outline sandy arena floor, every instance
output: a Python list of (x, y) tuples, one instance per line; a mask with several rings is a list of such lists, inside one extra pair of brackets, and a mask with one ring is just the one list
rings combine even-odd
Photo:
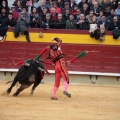
[(37, 87), (33, 96), (29, 96), (30, 90), (32, 88), (29, 88), (20, 93), (21, 94), (17, 97), (13, 97), (12, 95), (15, 91), (18, 88), (15, 86), (10, 95), (8, 95), (4, 94), (7, 89), (10, 85), (11, 84), (5, 84), (5, 82), (1, 81), (0, 82), (0, 120), (120, 120), (120, 87), (112, 86), (89, 85), (81, 85), (83, 84), (77, 85), (70, 85), (69, 87), (69, 91), (72, 95), (72, 97), (70, 98), (65, 97), (62, 92), (63, 91), (63, 87), (62, 83), (57, 93), (58, 101), (54, 101), (50, 100), (52, 87), (53, 87), (53, 83), (48, 83), (42, 84)]

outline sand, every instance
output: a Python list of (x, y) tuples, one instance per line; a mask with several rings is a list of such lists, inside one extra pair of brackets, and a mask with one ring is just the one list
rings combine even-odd
[(118, 86), (108, 86), (92, 84), (91, 85), (81, 84), (75, 84), (77, 85), (70, 84), (69, 87), (69, 91), (72, 95), (72, 97), (71, 98), (67, 98), (63, 93), (63, 84), (62, 84), (57, 92), (57, 96), (59, 100), (56, 101), (50, 100), (53, 83), (48, 83), (42, 84), (37, 87), (33, 96), (29, 95), (31, 87), (27, 89), (20, 93), (18, 97), (13, 97), (12, 94), (16, 91), (17, 87), (17, 86), (14, 87), (12, 91), (9, 95), (6, 95), (5, 92), (10, 85), (11, 84), (5, 84), (5, 81), (1, 80), (0, 83), (0, 120), (120, 120), (120, 87)]

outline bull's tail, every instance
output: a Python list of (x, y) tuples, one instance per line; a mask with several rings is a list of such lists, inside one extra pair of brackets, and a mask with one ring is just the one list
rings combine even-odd
[(13, 80), (11, 81), (6, 82), (6, 84), (13, 82)]

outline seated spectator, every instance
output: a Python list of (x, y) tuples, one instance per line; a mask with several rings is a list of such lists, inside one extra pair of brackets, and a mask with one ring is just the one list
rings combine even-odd
[(103, 13), (104, 15), (103, 10), (100, 10), (99, 15), (97, 18), (99, 22), (100, 21), (102, 20)]
[(40, 0), (33, 0), (33, 4), (32, 2), (33, 6), (34, 7), (38, 8), (40, 5), (38, 1)]
[[(25, 19), (28, 24), (30, 21), (30, 14), (28, 12), (27, 7), (23, 6), (25, 7), (22, 7), (22, 12), (25, 13), (25, 18), (27, 19)], [(21, 15), (19, 15), (19, 20), (21, 17)]]
[(76, 2), (74, 1), (76, 0), (70, 0), (69, 4), (71, 5), (69, 5), (71, 9), (72, 11), (76, 5), (77, 6)]
[(100, 8), (99, 4), (97, 3), (99, 2), (94, 2), (93, 5), (94, 6), (90, 9), (93, 10), (95, 15), (98, 16), (99, 16)]
[(76, 6), (75, 5), (72, 11), (71, 9), (71, 14), (76, 15), (76, 10), (79, 8)]
[(51, 9), (51, 21), (54, 22), (57, 20), (57, 17), (58, 13), (57, 15), (56, 10), (53, 6)]
[(7, 9), (6, 10), (7, 15), (9, 12), (9, 8), (6, 0), (2, 0), (2, 4), (0, 6), (0, 12), (2, 9), (3, 8)]
[(115, 15), (116, 15), (120, 16), (120, 2), (118, 2), (117, 10), (116, 8), (115, 11)]
[(81, 1), (78, 5), (79, 10), (80, 9), (83, 9), (83, 5), (86, 4), (88, 4), (89, 7), (89, 5), (87, 1), (89, 0), (81, 0)]
[(113, 20), (114, 21), (110, 22), (108, 30), (112, 30), (116, 29), (116, 28), (120, 30), (120, 21), (118, 20), (118, 16), (114, 16), (113, 19)]
[(93, 16), (91, 20), (91, 23), (89, 24), (98, 24), (98, 21), (96, 16)]
[(45, 29), (53, 28), (53, 24), (50, 17), (50, 13), (48, 13), (47, 12), (46, 17), (42, 22), (42, 28)]
[(6, 9), (4, 8), (1, 9), (0, 20), (0, 38), (5, 36), (7, 31), (7, 27), (8, 29), (7, 24), (7, 16)]
[(29, 24), (26, 19), (25, 15), (27, 14), (23, 12), (21, 12), (20, 15), (20, 19), (18, 19), (17, 23), (14, 30), (14, 35), (16, 39), (18, 37), (21, 32), (22, 35), (26, 35), (26, 39), (29, 43), (30, 42), (29, 31), (28, 30)]
[(49, 13), (47, 8), (44, 8), (42, 12), (42, 13), (39, 14), (42, 21), (44, 21), (46, 17), (46, 14)]
[(27, 6), (29, 14), (30, 13), (31, 13), (32, 1), (33, 0), (27, 0), (26, 4), (22, 6)]
[(76, 23), (77, 29), (84, 30), (89, 30), (89, 21), (86, 19), (84, 14), (82, 14), (81, 13), (80, 18)]
[(50, 10), (50, 14), (51, 14), (51, 10), (53, 8), (51, 7), (55, 8), (57, 14), (61, 13), (61, 9), (57, 6), (57, 2), (55, 0), (53, 3), (52, 1), (52, 7), (51, 6)]
[(109, 16), (110, 15), (110, 11), (111, 7), (110, 9), (110, 4), (106, 4), (105, 7), (105, 8), (104, 12), (105, 16)]
[(54, 28), (61, 29), (65, 29), (65, 19), (64, 21), (63, 16), (60, 12), (60, 14), (58, 14), (57, 19), (54, 23)]
[(80, 18), (81, 13), (80, 9), (77, 9), (76, 12), (75, 16), (74, 14), (74, 19), (77, 20)]
[[(69, 4), (70, 0), (62, 0), (62, 8), (65, 8), (66, 3), (68, 3)], [(69, 7), (70, 7), (71, 6), (69, 6)]]
[(88, 13), (90, 14), (85, 17), (88, 19), (89, 23), (92, 23), (92, 18), (95, 17), (93, 10), (92, 10)]
[(42, 13), (44, 8), (48, 9), (48, 11), (50, 10), (46, 7), (46, 3), (45, 0), (41, 0), (40, 2), (40, 6), (37, 8), (38, 10), (39, 15), (41, 13)]
[(21, 0), (16, 0), (13, 5), (16, 6), (16, 11), (19, 13), (23, 12), (22, 11), (22, 7)]
[(8, 17), (7, 22), (8, 27), (15, 27), (16, 23), (16, 21), (13, 17), (12, 13), (9, 13)]
[(30, 15), (30, 26), (33, 28), (40, 28), (40, 20), (41, 22), (39, 15), (37, 11), (37, 9), (38, 8), (34, 7), (33, 8)]
[(74, 15), (71, 14), (69, 17), (69, 18), (66, 22), (66, 29), (76, 29), (76, 24), (74, 19)]
[(100, 29), (100, 25), (103, 25), (106, 31), (107, 29), (108, 31), (109, 25), (109, 24), (107, 20), (105, 15), (103, 15), (101, 21), (98, 22), (98, 26)]
[(89, 14), (88, 4), (83, 4), (83, 9), (81, 9), (81, 13), (85, 15), (85, 16)]
[(60, 8), (62, 8), (62, 0), (57, 0), (57, 6)]
[(18, 20), (19, 13), (15, 11), (17, 10), (16, 9), (15, 6), (12, 6), (11, 9), (12, 15), (15, 20)]
[(114, 21), (113, 20), (113, 17), (117, 15), (115, 15), (115, 10), (113, 9), (110, 10), (110, 15), (107, 17), (107, 21), (110, 22)]
[(66, 22), (69, 18), (70, 14), (70, 10), (68, 9), (66, 9), (65, 12), (65, 14), (63, 14), (63, 17)]
[(69, 5), (69, 2), (65, 2), (64, 4), (64, 8), (61, 9), (61, 13), (64, 15), (67, 8), (68, 11), (68, 8), (71, 12), (71, 9)]

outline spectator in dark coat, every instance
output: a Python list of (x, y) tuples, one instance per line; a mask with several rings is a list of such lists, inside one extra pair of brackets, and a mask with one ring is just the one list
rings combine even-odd
[(89, 13), (88, 4), (83, 4), (83, 9), (81, 9), (81, 13), (85, 15), (86, 17)]
[(16, 20), (13, 18), (12, 13), (9, 13), (8, 17), (7, 22), (8, 27), (15, 27), (16, 23)]
[(45, 20), (47, 12), (48, 14), (49, 12), (47, 8), (44, 8), (42, 12), (43, 13), (38, 14), (40, 15), (40, 18), (43, 22)]
[(78, 5), (79, 10), (80, 9), (83, 9), (83, 5), (86, 4), (88, 4), (89, 7), (88, 1), (87, 3), (87, 0), (81, 0), (81, 1)]
[(76, 23), (77, 29), (84, 30), (89, 30), (89, 25), (90, 25), (87, 19), (86, 19), (84, 14), (82, 14), (81, 13), (80, 18)]
[(70, 0), (69, 5), (71, 9), (72, 11), (76, 5), (77, 6), (77, 4), (75, 2), (75, 0)]
[(0, 12), (2, 9), (3, 8), (7, 9), (6, 10), (7, 15), (8, 14), (10, 9), (9, 10), (8, 3), (6, 0), (2, 0), (2, 3), (0, 5)]
[(56, 10), (53, 6), (51, 9), (51, 21), (54, 22), (57, 20), (57, 17), (58, 13), (57, 15)]
[(64, 15), (67, 8), (68, 11), (68, 8), (71, 12), (71, 10), (70, 6), (68, 2), (63, 3), (65, 4), (65, 7), (61, 9), (61, 13)]
[(54, 28), (61, 29), (65, 29), (65, 19), (64, 21), (63, 16), (60, 12), (60, 15), (59, 13), (57, 19), (54, 23)]
[(69, 18), (70, 12), (70, 11), (71, 10), (67, 9), (65, 10), (65, 14), (63, 14), (63, 17), (66, 22)]
[(81, 11), (79, 10), (81, 9), (77, 9), (76, 12), (75, 16), (74, 14), (74, 19), (77, 20), (80, 18)]

